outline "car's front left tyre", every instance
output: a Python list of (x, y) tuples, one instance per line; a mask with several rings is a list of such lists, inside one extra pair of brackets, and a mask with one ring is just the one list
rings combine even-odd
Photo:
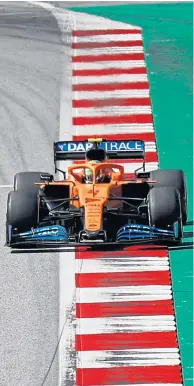
[(182, 221), (183, 225), (185, 225), (187, 221), (187, 192), (186, 181), (185, 176), (183, 171), (178, 169), (158, 169), (160, 170), (155, 170), (150, 172), (150, 178), (153, 180), (157, 180), (157, 182), (153, 185), (156, 187), (170, 187), (175, 189), (179, 192), (181, 205)]
[(158, 187), (156, 186), (151, 189), (148, 195), (148, 208), (149, 222), (151, 226), (156, 226), (156, 227), (165, 229), (169, 226), (173, 228), (176, 223), (180, 225), (179, 228), (180, 233), (178, 239), (182, 237), (181, 232), (182, 234), (182, 219), (181, 208), (180, 195), (178, 191), (172, 187)]

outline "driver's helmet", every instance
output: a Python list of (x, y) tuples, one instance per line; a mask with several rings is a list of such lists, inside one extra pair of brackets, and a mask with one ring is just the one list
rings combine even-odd
[(93, 172), (89, 169), (88, 168), (84, 170), (84, 175), (85, 183), (92, 183), (93, 181)]
[[(93, 174), (92, 170), (89, 169), (89, 168), (85, 168), (87, 169), (84, 169), (83, 174), (84, 172), (84, 177), (85, 183), (92, 183), (93, 181)], [(89, 164), (93, 165), (100, 162), (101, 161), (94, 160), (92, 160), (88, 162)]]

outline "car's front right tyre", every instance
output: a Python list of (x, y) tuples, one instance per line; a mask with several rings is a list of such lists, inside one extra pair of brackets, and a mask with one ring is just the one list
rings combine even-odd
[(38, 204), (37, 195), (36, 193), (27, 193), (19, 191), (12, 191), (8, 194), (7, 207), (7, 218), (6, 233), (8, 238), (8, 226), (12, 226), (13, 229), (16, 228), (20, 231), (28, 230), (32, 227), (37, 225)]

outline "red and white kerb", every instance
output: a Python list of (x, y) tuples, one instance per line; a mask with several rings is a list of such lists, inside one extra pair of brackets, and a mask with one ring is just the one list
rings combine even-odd
[[(154, 384), (161, 386), (177, 386), (182, 384), (180, 360), (176, 334), (176, 325), (174, 315), (168, 253), (166, 248), (148, 247), (127, 248), (124, 252), (76, 252), (76, 315), (77, 319), (76, 342), (77, 359), (76, 386), (127, 385), (150, 386)], [(143, 46), (141, 28), (126, 25), (126, 29), (100, 29), (88, 30), (78, 29), (73, 31), (72, 55), (73, 69), (73, 139), (85, 139), (91, 135), (108, 139), (140, 139), (145, 141), (146, 159), (146, 171), (158, 168), (158, 163), (149, 89)], [(141, 166), (141, 160), (134, 160), (123, 163), (127, 174), (132, 175), (135, 169)]]

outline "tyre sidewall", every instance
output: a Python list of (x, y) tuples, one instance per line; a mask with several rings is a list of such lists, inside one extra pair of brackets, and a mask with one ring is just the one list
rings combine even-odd
[(150, 178), (153, 180), (158, 180), (155, 184), (155, 186), (160, 187), (174, 187), (179, 192), (180, 196), (182, 219), (183, 224), (185, 224), (187, 220), (187, 194), (186, 181), (185, 176), (183, 171), (179, 169), (161, 169), (159, 170), (155, 170), (150, 172)]
[(41, 177), (41, 172), (20, 172), (22, 173), (17, 173), (14, 177), (14, 191), (31, 192), (38, 193), (39, 189), (39, 185), (35, 185), (35, 182), (40, 183), (40, 182), (44, 183), (45, 182), (41, 180), (40, 175)]
[(12, 228), (16, 228), (19, 230), (27, 230), (32, 227), (37, 225), (38, 203), (38, 201), (36, 193), (31, 193), (26, 194), (19, 191), (14, 191), (9, 193), (7, 203), (7, 230), (10, 224)]
[(172, 187), (155, 187), (150, 190), (148, 197), (148, 205), (149, 221), (151, 225), (161, 228), (165, 228), (168, 226), (172, 226), (180, 217), (182, 222), (181, 214), (180, 195), (178, 191)]

